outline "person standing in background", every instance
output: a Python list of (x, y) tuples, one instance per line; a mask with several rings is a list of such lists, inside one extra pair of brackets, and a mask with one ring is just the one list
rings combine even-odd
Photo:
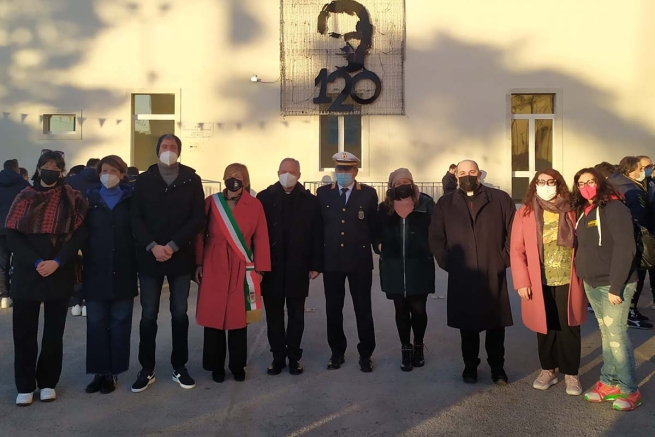
[(9, 210), (16, 196), (24, 189), (31, 185), (20, 175), (18, 161), (14, 159), (5, 161), (2, 172), (0, 170), (0, 309), (6, 309), (12, 305), (12, 301), (10, 295), (10, 284), (11, 252), (7, 245), (5, 223)]
[[(653, 163), (650, 157), (643, 155), (637, 156), (637, 157), (644, 168), (645, 176), (644, 185), (646, 189), (651, 210), (653, 213), (653, 217), (655, 220), (655, 180), (653, 177)], [(652, 302), (648, 305), (651, 309), (655, 309), (655, 268), (648, 270), (649, 284), (653, 298)], [(655, 229), (655, 223), (654, 225), (654, 231)]]
[(448, 171), (442, 179), (443, 195), (448, 194), (457, 191), (457, 179), (455, 175), (455, 172), (457, 168), (456, 164), (451, 164)]
[(30, 177), (28, 172), (26, 168), (20, 167), (19, 170), (20, 175), (29, 183)]

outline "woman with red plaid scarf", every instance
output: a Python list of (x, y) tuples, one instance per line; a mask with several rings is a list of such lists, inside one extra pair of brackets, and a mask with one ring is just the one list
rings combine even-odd
[[(54, 152), (44, 152), (39, 159), (36, 172), (33, 178), (34, 186), (25, 188), (14, 200), (6, 220), (7, 243), (14, 256), (14, 274), (12, 282), (12, 295), (14, 299), (13, 326), (15, 357), (15, 379), (18, 393), (16, 405), (27, 406), (32, 403), (34, 390), (39, 387), (41, 401), (47, 402), (56, 400), (55, 388), (61, 374), (63, 350), (63, 336), (69, 300), (72, 294), (75, 277), (73, 261), (82, 245), (85, 237), (82, 225), (88, 208), (87, 203), (79, 192), (72, 189), (64, 181), (65, 161), (61, 154)], [(44, 307), (44, 325), (41, 352), (37, 361), (38, 347), (37, 336), (41, 303)]]

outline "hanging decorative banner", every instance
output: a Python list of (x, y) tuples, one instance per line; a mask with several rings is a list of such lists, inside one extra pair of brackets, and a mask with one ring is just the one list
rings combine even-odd
[(372, 115), (404, 115), (405, 0), (281, 0), (282, 19), (281, 28), (281, 111), (283, 115), (351, 114)]

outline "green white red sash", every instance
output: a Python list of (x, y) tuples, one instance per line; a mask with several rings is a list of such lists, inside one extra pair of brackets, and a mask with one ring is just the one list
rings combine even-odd
[(220, 219), (218, 222), (227, 240), (232, 248), (246, 264), (246, 272), (244, 284), (244, 290), (247, 320), (248, 323), (259, 321), (262, 317), (261, 311), (262, 307), (261, 291), (259, 278), (256, 272), (253, 257), (253, 251), (249, 249), (234, 217), (221, 193), (212, 195), (214, 209)]

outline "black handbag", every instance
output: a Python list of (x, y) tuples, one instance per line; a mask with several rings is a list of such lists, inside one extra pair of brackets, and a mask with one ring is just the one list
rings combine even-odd
[(634, 229), (637, 252), (635, 260), (637, 268), (640, 270), (648, 270), (655, 267), (655, 237), (644, 227), (640, 225), (634, 220)]

